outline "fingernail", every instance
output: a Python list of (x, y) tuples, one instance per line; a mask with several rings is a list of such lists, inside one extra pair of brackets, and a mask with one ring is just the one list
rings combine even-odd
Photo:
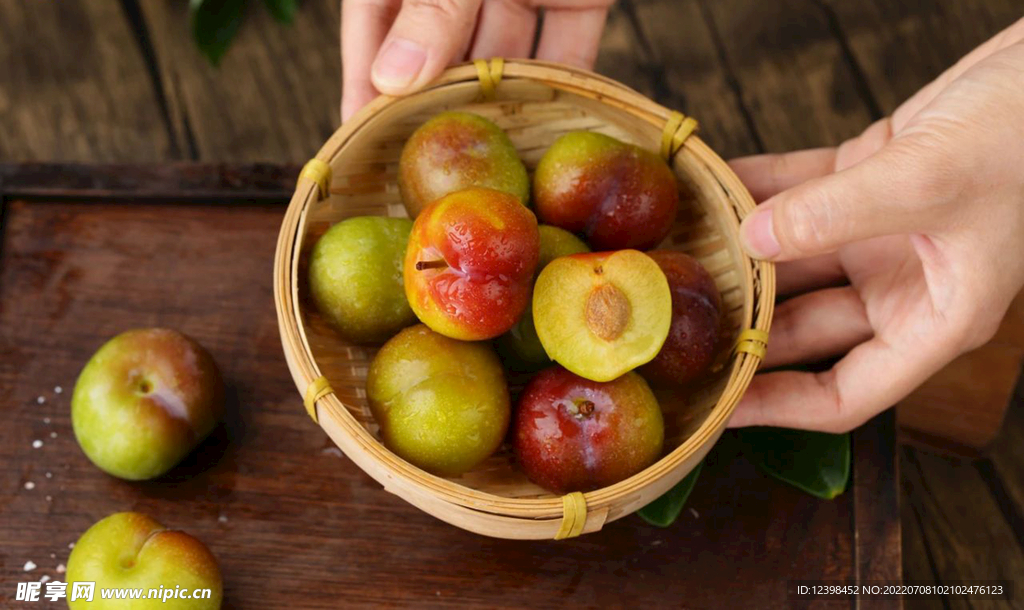
[(769, 209), (756, 211), (744, 220), (740, 229), (740, 234), (742, 245), (752, 257), (763, 259), (772, 259), (781, 253), (781, 247), (775, 236), (773, 225), (773, 211)]
[(374, 83), (383, 93), (396, 92), (402, 90), (412, 84), (424, 66), (426, 59), (426, 51), (422, 46), (410, 40), (397, 38), (389, 41), (377, 57), (372, 67), (372, 75)]

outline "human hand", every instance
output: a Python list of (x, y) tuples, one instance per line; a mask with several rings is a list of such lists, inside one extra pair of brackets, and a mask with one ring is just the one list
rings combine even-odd
[(529, 57), (532, 49), (540, 10), (544, 10), (543, 25), (535, 55), (539, 59), (565, 63), (589, 69), (593, 66), (608, 9), (614, 0), (342, 0), (341, 36), (343, 72), (342, 121), (346, 120), (379, 93), (394, 95), (408, 94), (433, 80), (449, 65), (468, 59), (498, 57)]
[(758, 374), (735, 411), (730, 426), (770, 425), (838, 432), (850, 430), (897, 402), (955, 357), (990, 340), (1024, 279), (1024, 26), (1023, 19), (970, 54), (894, 112), (840, 147), (737, 159), (731, 165), (761, 205), (741, 223), (741, 239), (751, 256), (777, 261), (779, 295), (798, 294), (777, 306), (764, 369), (846, 354), (832, 369), (819, 373), (787, 371)]

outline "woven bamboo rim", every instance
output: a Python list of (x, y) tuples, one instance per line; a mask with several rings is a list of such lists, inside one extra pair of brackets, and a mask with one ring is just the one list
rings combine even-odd
[[(335, 132), (303, 172), (282, 223), (275, 259), (274, 286), (278, 322), (288, 367), (312, 417), (351, 460), (391, 492), (440, 519), (473, 532), (502, 538), (549, 539), (597, 531), (607, 522), (628, 515), (670, 489), (700, 462), (721, 434), (732, 411), (752, 379), (763, 356), (774, 307), (775, 273), (772, 264), (749, 259), (738, 246), (739, 221), (755, 207), (749, 193), (725, 163), (692, 133), (696, 123), (657, 104), (625, 86), (584, 70), (537, 61), (509, 60), (502, 63), (468, 64), (451, 68), (427, 88), (407, 98), (378, 97)], [(344, 345), (318, 363), (310, 338), (323, 351), (324, 340), (303, 297), (305, 279), (300, 262), (313, 241), (310, 228), (351, 215), (373, 213), (404, 215), (392, 184), (367, 194), (393, 203), (372, 205), (360, 190), (360, 181), (393, 177), (398, 148), (420, 119), (401, 123), (411, 115), (428, 115), (454, 107), (543, 120), (549, 110), (560, 121), (569, 108), (582, 126), (566, 120), (567, 127), (615, 131), (616, 136), (665, 154), (702, 221), (700, 232), (680, 224), (680, 248), (718, 261), (732, 305), (730, 338), (737, 346), (720, 364), (714, 380), (695, 402), (706, 403), (705, 413), (680, 415), (686, 438), (666, 439), (666, 449), (678, 444), (647, 470), (612, 486), (564, 498), (536, 491), (506, 495), (476, 488), (504, 489), (494, 485), (447, 479), (428, 474), (392, 454), (353, 413), (360, 413), (358, 379), (365, 371), (346, 361)], [(356, 397), (345, 404), (331, 386), (332, 376), (324, 367), (345, 371), (345, 394)], [(398, 131), (377, 148), (361, 145), (382, 132)], [(351, 166), (366, 159), (369, 169), (346, 175)], [(531, 129), (543, 131), (543, 122), (526, 125), (521, 136)]]

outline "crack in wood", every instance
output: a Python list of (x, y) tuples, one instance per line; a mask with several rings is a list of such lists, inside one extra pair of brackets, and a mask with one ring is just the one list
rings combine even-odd
[[(914, 499), (920, 495), (907, 494), (911, 500), (909, 505), (918, 529), (920, 540), (925, 552), (927, 562), (935, 580), (936, 585), (942, 585), (942, 578), (935, 557), (935, 553), (925, 532), (924, 519), (918, 506)], [(930, 496), (931, 492), (927, 490), (924, 471), (916, 456), (915, 450), (908, 448), (904, 448), (903, 453), (905, 460), (916, 469), (920, 482)], [(942, 603), (945, 610), (950, 610), (949, 601), (946, 596), (941, 596)]]
[(830, 30), (838, 44), (841, 55), (849, 70), (854, 87), (865, 106), (872, 120), (877, 121), (885, 116), (877, 99), (872, 91), (867, 78), (849, 42), (848, 36), (842, 27), (835, 11), (825, 0), (806, 0), (811, 4), (818, 8), (823, 14)]
[(681, 92), (674, 94), (665, 77), (665, 69), (657, 64), (657, 54), (652, 43), (644, 30), (633, 0), (621, 0), (620, 5), (634, 36), (638, 43), (642, 56), (642, 63), (637, 67), (643, 72), (649, 83), (657, 101), (664, 105), (677, 105), (682, 108), (686, 108), (685, 94)]
[[(159, 71), (156, 52), (150, 40), (150, 35), (138, 0), (121, 0), (121, 7), (128, 21), (142, 57), (156, 97), (160, 115), (169, 137), (173, 156), (179, 158), (182, 154), (182, 148), (174, 129), (165, 87)], [(190, 159), (198, 159), (187, 115), (182, 117), (186, 135)]]
[(724, 74), (727, 86), (732, 90), (746, 126), (758, 152), (763, 153), (767, 151), (762, 137), (758, 130), (752, 113), (745, 100), (742, 87), (731, 63), (719, 30), (714, 18), (704, 0), (696, 0), (701, 15), (704, 20)]
[(1012, 531), (1018, 541), (1024, 541), (1024, 517), (1014, 502), (1003, 482), (1003, 478), (991, 460), (986, 458), (975, 462), (974, 466), (985, 483), (1005, 521)]

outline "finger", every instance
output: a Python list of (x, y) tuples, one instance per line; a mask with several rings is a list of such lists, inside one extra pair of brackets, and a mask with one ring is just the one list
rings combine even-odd
[(857, 136), (843, 142), (836, 150), (834, 171), (842, 171), (863, 161), (878, 152), (891, 141), (893, 135), (891, 119), (887, 117), (874, 122), (865, 130)]
[(545, 12), (544, 21), (536, 55), (538, 59), (563, 63), (591, 70), (595, 63), (608, 10), (606, 5), (580, 8), (550, 8)]
[(816, 291), (790, 299), (779, 304), (776, 308), (772, 324), (771, 335), (763, 367), (769, 368), (798, 363), (815, 362), (844, 353), (869, 339), (873, 333), (863, 302), (853, 287), (841, 287)]
[(1024, 17), (999, 33), (969, 53), (901, 105), (893, 114), (894, 131), (898, 132), (942, 91), (952, 82), (981, 61), (1000, 51), (1024, 40)]
[(371, 81), (370, 74), (371, 65), (378, 52), (386, 34), (394, 19), (400, 4), (400, 0), (343, 0), (341, 7), (342, 11), (341, 26), (341, 48), (343, 71), (343, 81), (341, 113), (343, 122), (378, 94)]
[(468, 49), (481, 0), (405, 0), (371, 68), (371, 80), (379, 91), (392, 95), (401, 95), (409, 93), (425, 85), (438, 76), (450, 63), (463, 57)]
[(761, 202), (781, 192), (814, 178), (825, 176), (835, 171), (836, 148), (819, 148), (780, 154), (770, 154), (756, 155), (730, 160), (729, 165), (748, 189), (756, 202)]
[(957, 179), (948, 163), (940, 163), (911, 137), (901, 139), (899, 146), (895, 142), (849, 168), (828, 176), (811, 180), (773, 196), (742, 221), (740, 232), (741, 242), (750, 255), (757, 258), (780, 261), (798, 259), (836, 251), (842, 245), (874, 237), (920, 231), (937, 221), (937, 215), (924, 208), (956, 195)]
[(756, 376), (738, 405), (729, 423), (730, 427), (765, 425), (834, 432), (849, 431), (901, 400), (956, 355), (946, 350), (907, 342), (891, 344), (878, 336), (855, 348), (832, 369), (821, 373), (807, 373), (787, 371), (770, 373)]
[(776, 265), (776, 293), (781, 296), (796, 294), (815, 289), (838, 286), (848, 281), (838, 256), (834, 253), (803, 259), (783, 262)]
[(879, 151), (892, 138), (891, 123), (887, 118), (874, 123), (858, 136), (844, 142), (838, 148), (823, 148), (802, 150), (788, 153), (755, 155), (731, 160), (729, 165), (748, 189), (755, 200), (760, 203), (784, 191), (798, 186), (811, 179), (823, 177), (847, 168), (860, 162)]
[(529, 57), (533, 42), (537, 23), (537, 14), (535, 10), (519, 0), (488, 0), (482, 4), (475, 37), (469, 55), (470, 59), (498, 57)]
[(751, 426), (771, 426), (801, 429), (838, 432), (845, 428), (845, 419), (841, 422), (837, 400), (834, 396), (834, 370), (819, 373), (785, 371), (756, 375), (728, 422), (728, 427), (735, 428)]

